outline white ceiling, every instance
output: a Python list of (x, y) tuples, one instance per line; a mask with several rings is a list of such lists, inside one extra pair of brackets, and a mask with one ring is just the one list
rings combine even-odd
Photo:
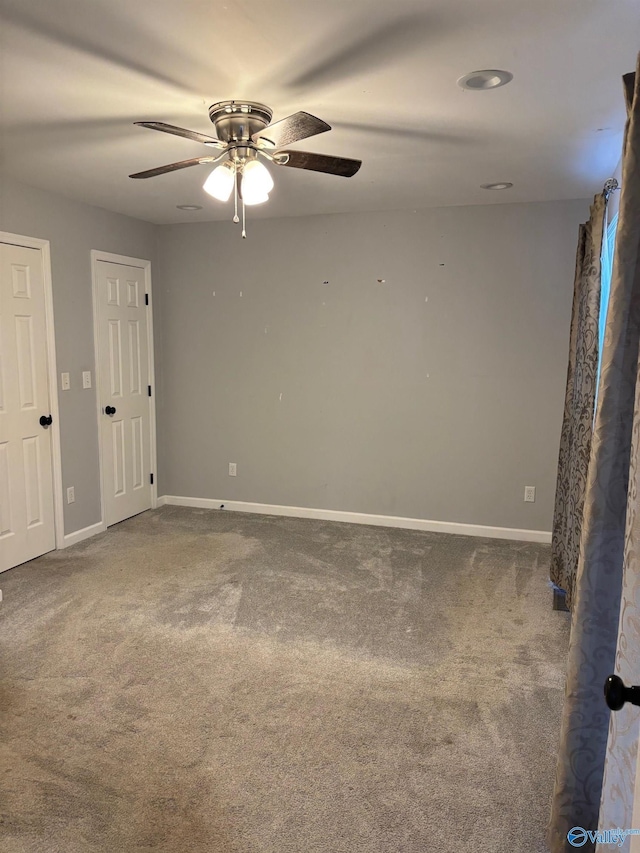
[[(297, 148), (363, 159), (361, 171), (350, 179), (284, 168), (275, 170), (276, 186), (267, 204), (250, 212), (255, 217), (590, 197), (599, 189), (619, 161), (625, 116), (620, 76), (634, 69), (640, 42), (640, 2), (634, 0), (251, 0), (0, 0), (0, 140), (3, 171), (29, 184), (155, 223), (226, 219), (232, 210), (207, 196), (200, 187), (211, 168), (204, 165), (142, 181), (127, 178), (133, 172), (211, 152), (200, 144), (133, 126), (135, 120), (159, 120), (215, 135), (206, 110), (213, 101), (249, 98), (272, 106), (275, 120), (300, 109), (329, 121), (334, 130), (298, 144)], [(455, 82), (463, 74), (488, 67), (512, 71), (514, 82), (495, 91), (465, 92)], [(515, 186), (504, 193), (481, 190), (479, 184), (510, 180)], [(176, 204), (202, 204), (197, 214), (176, 210)]]

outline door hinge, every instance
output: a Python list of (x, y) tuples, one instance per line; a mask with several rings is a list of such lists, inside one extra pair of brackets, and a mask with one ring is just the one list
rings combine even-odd
[(151, 385), (148, 385), (148, 396), (151, 397), (152, 395), (152, 390)]
[(149, 306), (149, 297), (148, 293), (145, 293), (145, 305)]
[(153, 485), (154, 483), (154, 475), (152, 472), (150, 475), (150, 484)]

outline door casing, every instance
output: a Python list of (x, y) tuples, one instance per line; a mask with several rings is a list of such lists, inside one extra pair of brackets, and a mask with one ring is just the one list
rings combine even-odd
[[(150, 485), (151, 495), (151, 508), (157, 508), (157, 460), (156, 437), (156, 388), (154, 364), (153, 307), (151, 284), (151, 265), (150, 261), (92, 249), (91, 259), (95, 362), (96, 400), (97, 406), (96, 411), (98, 434), (100, 438), (100, 422), (102, 415), (102, 398), (103, 390), (100, 386), (100, 375), (99, 328), (97, 263), (101, 261), (139, 268), (144, 271), (145, 292), (148, 296), (148, 308), (146, 315), (148, 342), (148, 369), (149, 381), (152, 387), (152, 395), (149, 399), (149, 417), (151, 466), (155, 481)], [(102, 524), (105, 524), (105, 510), (104, 465), (101, 439), (98, 440), (99, 458), (101, 513)]]
[(42, 258), (47, 352), (47, 370), (51, 413), (53, 420), (50, 428), (51, 440), (55, 539), (56, 549), (64, 548), (64, 520), (60, 428), (55, 340), (55, 331), (53, 307), (53, 297), (50, 252), (50, 242), (46, 240), (0, 231), (0, 242), (38, 250)]

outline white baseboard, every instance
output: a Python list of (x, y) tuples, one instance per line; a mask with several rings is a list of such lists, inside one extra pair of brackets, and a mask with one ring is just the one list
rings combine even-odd
[(66, 548), (72, 545), (76, 544), (89, 538), (106, 530), (106, 525), (102, 522), (100, 522), (65, 535), (63, 541), (62, 548)]
[(164, 495), (158, 499), (158, 506), (170, 505), (212, 509), (221, 509), (233, 511), (334, 521), (350, 523), (438, 532), (461, 535), (544, 543), (551, 543), (551, 532), (545, 531), (488, 526), (381, 515), (374, 515), (325, 509), (271, 505), (266, 504)]

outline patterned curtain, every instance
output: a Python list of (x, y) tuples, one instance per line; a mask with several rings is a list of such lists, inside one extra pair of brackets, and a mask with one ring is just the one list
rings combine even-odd
[(576, 264), (565, 404), (560, 446), (553, 527), (550, 578), (555, 585), (566, 592), (566, 605), (571, 607), (578, 560), (587, 475), (590, 457), (598, 362), (600, 294), (601, 290), (601, 255), (605, 210), (605, 197), (603, 193), (595, 197), (590, 213), (590, 220), (580, 227)]
[[(567, 841), (567, 832), (576, 825), (590, 831), (597, 829), (601, 795), (605, 798), (605, 821), (611, 813), (616, 827), (631, 828), (626, 807), (620, 825), (615, 808), (616, 797), (628, 802), (634, 797), (631, 764), (635, 767), (635, 729), (630, 733), (627, 716), (612, 723), (606, 788), (603, 782), (610, 714), (602, 696), (605, 679), (613, 671), (618, 647), (618, 670), (632, 681), (633, 659), (639, 660), (639, 628), (634, 608), (637, 601), (638, 567), (636, 529), (637, 467), (631, 471), (630, 513), (625, 542), (625, 528), (638, 369), (640, 335), (640, 102), (635, 83), (640, 74), (624, 78), (629, 114), (625, 136), (620, 213), (598, 395), (598, 400), (587, 480), (578, 567), (574, 588), (566, 693), (562, 719), (560, 749), (548, 842), (553, 853), (576, 850)], [(625, 604), (620, 610), (626, 554)], [(618, 646), (619, 616), (623, 633)], [(590, 841), (581, 850), (593, 850)]]

